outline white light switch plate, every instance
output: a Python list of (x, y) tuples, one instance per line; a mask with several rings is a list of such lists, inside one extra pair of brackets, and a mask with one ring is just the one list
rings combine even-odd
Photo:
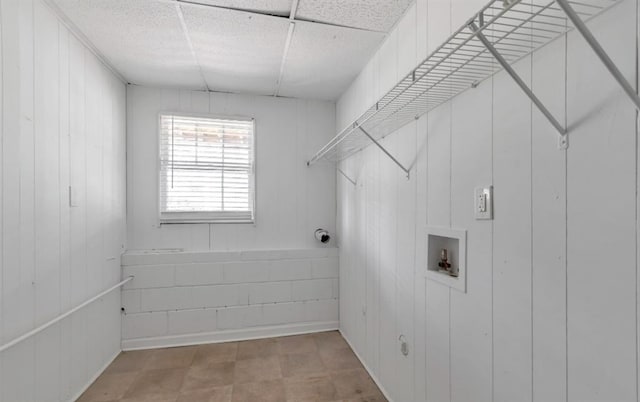
[(486, 187), (479, 187), (475, 189), (474, 196), (474, 215), (477, 220), (489, 220), (493, 219), (493, 186), (488, 186)]

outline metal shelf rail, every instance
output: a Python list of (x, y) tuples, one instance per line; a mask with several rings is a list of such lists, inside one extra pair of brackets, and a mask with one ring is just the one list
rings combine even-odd
[(0, 353), (28, 339), (63, 320), (78, 311), (100, 299), (134, 279), (134, 276), (128, 276), (128, 277), (88, 300), (60, 315), (52, 319), (30, 331), (1, 346), (0, 347)]
[(409, 176), (409, 170), (396, 159), (380, 144), (379, 140), (468, 89), (476, 86), (483, 80), (504, 69), (558, 131), (562, 149), (567, 147), (566, 129), (547, 109), (510, 65), (574, 28), (581, 34), (640, 110), (640, 100), (633, 86), (626, 80), (583, 22), (595, 16), (616, 4), (618, 0), (492, 0), (420, 64), (351, 125), (340, 132), (321, 149), (306, 164), (310, 166), (323, 159), (333, 162), (342, 160), (373, 143), (388, 156)]

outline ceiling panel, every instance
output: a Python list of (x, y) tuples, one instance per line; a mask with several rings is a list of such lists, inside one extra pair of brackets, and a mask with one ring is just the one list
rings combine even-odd
[(393, 27), (396, 22), (404, 13), (413, 0), (325, 0), (321, 1), (315, 0), (300, 0), (296, 16), (298, 18), (370, 30), (387, 32)]
[(283, 53), (289, 26), (288, 20), (281, 18), (215, 8), (183, 5), (182, 9), (186, 25), (199, 62), (210, 90), (237, 92), (246, 92), (271, 95), (275, 92)]
[(175, 5), (167, 3), (144, 0), (55, 0), (55, 2), (68, 19), (75, 25), (129, 82), (141, 85), (160, 85), (168, 87), (179, 87), (187, 89), (205, 89), (205, 84), (189, 48), (188, 43), (181, 27)]
[(221, 7), (234, 8), (245, 10), (254, 11), (276, 15), (280, 15), (289, 16), (292, 5), (292, 0), (188, 0), (196, 3), (212, 5)]
[[(193, 0), (196, 4), (163, 0), (53, 0), (64, 14), (129, 82), (140, 85), (183, 88), (272, 95), (278, 90), (278, 79), (290, 21), (284, 18), (203, 5), (207, 3), (223, 7), (236, 7), (287, 16), (290, 11), (291, 0)], [(293, 97), (335, 100), (352, 81), (384, 38), (383, 33), (301, 21), (297, 21), (285, 64), (283, 78), (278, 94)], [(411, 0), (300, 0), (297, 17), (317, 19), (335, 24), (353, 25), (371, 30), (383, 31), (394, 24)], [(188, 37), (182, 27), (187, 27)]]
[(322, 25), (299, 21), (296, 25), (285, 66), (284, 75), (279, 94), (283, 96), (335, 100), (346, 89), (369, 59), (383, 39), (385, 34), (354, 29)]

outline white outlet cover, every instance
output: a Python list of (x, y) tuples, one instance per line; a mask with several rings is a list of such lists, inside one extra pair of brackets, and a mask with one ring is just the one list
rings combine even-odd
[(474, 215), (476, 220), (493, 220), (493, 186), (486, 186), (484, 187), (477, 187), (474, 192)]

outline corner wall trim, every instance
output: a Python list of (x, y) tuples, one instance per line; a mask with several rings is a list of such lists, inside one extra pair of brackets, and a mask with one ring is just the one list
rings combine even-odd
[(342, 336), (348, 344), (365, 369), (376, 384), (382, 393), (389, 402), (395, 402), (372, 370), (369, 367), (365, 361), (360, 355), (354, 347), (352, 343), (342, 329), (339, 329), (339, 331)]
[(67, 16), (53, 0), (42, 0), (44, 4), (52, 10), (62, 24), (95, 56), (99, 59), (102, 64), (124, 84), (128, 84), (128, 82), (120, 72), (116, 69), (108, 58), (101, 53), (98, 49), (88, 38)]
[(89, 377), (85, 385), (71, 398), (70, 398), (68, 402), (73, 402), (78, 400), (81, 396), (93, 383), (115, 360), (120, 354), (122, 350), (118, 350), (111, 358), (106, 361), (106, 362), (93, 376)]

